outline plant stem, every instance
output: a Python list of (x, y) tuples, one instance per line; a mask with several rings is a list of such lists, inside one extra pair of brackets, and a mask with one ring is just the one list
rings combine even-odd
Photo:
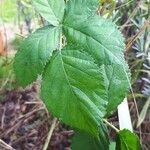
[(48, 148), (48, 146), (52, 136), (54, 130), (57, 122), (57, 118), (54, 118), (52, 122), (52, 124), (47, 137), (46, 141), (44, 145), (43, 150), (47, 150)]
[(60, 38), (59, 46), (59, 50), (60, 52), (63, 46), (63, 38), (61, 33)]
[(105, 119), (103, 119), (103, 122), (113, 129), (118, 133), (120, 130), (115, 127), (115, 126), (110, 123)]

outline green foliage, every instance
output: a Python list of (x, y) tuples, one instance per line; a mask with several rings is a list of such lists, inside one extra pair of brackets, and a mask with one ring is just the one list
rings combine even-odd
[(128, 130), (125, 129), (121, 131), (118, 133), (116, 144), (116, 150), (142, 150), (139, 139), (138, 139), (137, 135), (136, 135)]
[(18, 50), (23, 40), (23, 37), (17, 36), (15, 38), (11, 43), (14, 49)]
[(13, 62), (11, 57), (5, 58), (7, 57), (0, 56), (0, 100), (1, 98), (3, 89), (6, 88), (4, 89), (10, 90), (16, 85), (13, 83), (15, 79), (13, 68), (13, 63), (11, 62)]
[(10, 70), (12, 70), (12, 63), (9, 63), (11, 62), (9, 59), (9, 62), (5, 59), (7, 58), (1, 56), (0, 59), (0, 79), (3, 79), (9, 71)]
[(103, 15), (107, 15), (109, 18), (111, 16), (116, 7), (116, 0), (99, 0), (101, 5), (102, 5), (102, 8), (100, 13)]
[(123, 53), (124, 47), (124, 39), (114, 23), (101, 17), (96, 14), (96, 8), (98, 5), (98, 0), (70, 0), (66, 3), (62, 0), (57, 1), (51, 0), (35, 0), (33, 4), (39, 12), (52, 26), (43, 27), (32, 34), (23, 42), (15, 58), (14, 66), (18, 81), (24, 86), (25, 86), (35, 81), (38, 75), (42, 74), (42, 79), (41, 96), (49, 111), (63, 122), (76, 129), (80, 130), (81, 132), (75, 136), (73, 147), (78, 147), (81, 149), (82, 144), (78, 144), (81, 137), (85, 137), (81, 142), (86, 146), (87, 141), (91, 140), (91, 144), (89, 147), (95, 146), (95, 150), (99, 147), (105, 150), (109, 149), (109, 145), (108, 134), (102, 118), (110, 114), (115, 111), (118, 105), (123, 99), (128, 91), (129, 83), (128, 67), (124, 59)]
[[(3, 16), (1, 16), (4, 21), (10, 21), (14, 20), (17, 16), (16, 1), (17, 0), (2, 0), (2, 2), (0, 2), (1, 4), (0, 3), (0, 7), (1, 15)], [(1, 22), (1, 17), (0, 20)]]

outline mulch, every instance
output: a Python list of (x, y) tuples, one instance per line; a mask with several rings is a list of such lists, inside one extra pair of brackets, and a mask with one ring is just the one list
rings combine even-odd
[[(25, 90), (21, 89), (15, 90), (8, 92), (6, 92), (4, 98), (0, 100), (0, 138), (5, 142), (17, 150), (42, 150), (48, 134), (53, 118), (46, 110), (37, 93), (37, 90), (34, 86)], [(73, 130), (61, 123), (57, 122), (53, 135), (50, 142), (48, 150), (70, 150), (71, 139), (73, 135)], [(142, 142), (144, 150), (150, 150), (150, 118), (148, 114), (141, 126), (142, 136)], [(129, 103), (133, 124), (135, 124), (135, 120), (137, 120), (136, 112), (134, 104), (131, 100)], [(114, 125), (118, 127), (118, 118), (115, 112), (109, 119), (109, 122), (113, 123)], [(109, 129), (110, 134), (113, 139), (115, 139), (115, 133), (113, 130)], [(5, 148), (0, 145), (0, 150), (5, 150)], [(134, 131), (139, 135), (139, 130), (137, 129)]]
[[(32, 88), (24, 90), (17, 90), (6, 93), (7, 96), (2, 100), (1, 99), (0, 108), (0, 138), (15, 149), (18, 150), (42, 150), (44, 144), (51, 125), (52, 120), (53, 118), (47, 112), (44, 106), (38, 96), (36, 89), (33, 86)], [(57, 123), (57, 125), (53, 134), (48, 150), (69, 150), (71, 140), (70, 140), (74, 132), (64, 125), (60, 124), (62, 123)], [(0, 150), (5, 150), (5, 148), (0, 148)]]

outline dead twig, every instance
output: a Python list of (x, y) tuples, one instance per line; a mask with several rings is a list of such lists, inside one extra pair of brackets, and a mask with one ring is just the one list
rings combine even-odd
[(136, 9), (135, 7), (133, 11), (125, 23), (121, 26), (120, 31), (123, 31), (124, 28), (127, 27), (128, 24), (131, 20), (136, 14), (139, 7), (136, 7)]
[(20, 126), (19, 125), (24, 121), (22, 120), (21, 120), (18, 122), (13, 126), (5, 132), (0, 135), (0, 139), (1, 138), (7, 135), (13, 131), (13, 130), (18, 129), (16, 128)]
[(5, 117), (6, 107), (4, 107), (3, 112), (3, 114), (1, 120), (1, 129), (5, 128), (4, 127), (4, 121)]
[(38, 104), (43, 105), (43, 103), (41, 102), (37, 102), (31, 101), (33, 102), (25, 102), (26, 105), (33, 105)]
[(52, 122), (52, 124), (49, 132), (45, 143), (43, 149), (43, 150), (47, 150), (49, 144), (54, 130), (57, 123), (57, 118), (54, 118)]
[(141, 35), (150, 24), (150, 18), (147, 19), (149, 20), (146, 20), (143, 26), (135, 36), (130, 40), (126, 46), (125, 52), (128, 53), (130, 49), (133, 44)]
[(34, 136), (32, 135), (37, 134), (37, 131), (34, 131), (28, 134), (23, 136), (15, 141), (12, 142), (12, 145), (15, 145), (20, 142), (30, 137), (30, 136)]
[(15, 149), (6, 143), (2, 140), (0, 138), (0, 144), (4, 149), (11, 150), (15, 150)]
[[(7, 135), (13, 131), (23, 122), (27, 119), (31, 117), (30, 116), (37, 112), (41, 110), (42, 110), (46, 109), (44, 107), (40, 107), (40, 108), (34, 110), (28, 113), (23, 116), (22, 116), (15, 121), (13, 126), (6, 132), (0, 135), (0, 137), (5, 137), (3, 136)], [(17, 122), (17, 123), (16, 124), (16, 122)]]

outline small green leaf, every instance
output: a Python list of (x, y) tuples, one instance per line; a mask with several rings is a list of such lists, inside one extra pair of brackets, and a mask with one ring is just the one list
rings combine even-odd
[(99, 139), (96, 138), (86, 133), (80, 132), (76, 132), (72, 140), (71, 149), (74, 150), (100, 150), (100, 149), (104, 150), (108, 150), (109, 148), (109, 143), (107, 131), (106, 127), (103, 124), (102, 126)]
[(65, 4), (64, 0), (33, 0), (33, 3), (36, 9), (41, 15), (44, 18), (51, 24), (55, 26), (59, 26), (57, 25), (62, 21), (64, 14)]
[(126, 129), (122, 130), (118, 133), (116, 143), (116, 150), (142, 150), (142, 148), (140, 144), (139, 138), (136, 136), (138, 135), (136, 135), (130, 131)]
[(88, 132), (94, 136), (98, 136), (99, 126), (101, 119), (106, 112), (107, 99), (106, 95), (105, 84), (103, 78), (103, 74), (100, 73), (103, 72), (104, 68), (103, 66), (99, 67), (95, 64), (93, 58), (81, 49), (73, 48), (69, 46), (60, 51), (56, 52), (53, 56), (46, 68), (43, 78), (42, 87), (41, 91), (42, 97), (49, 111), (53, 113), (57, 117), (65, 123), (75, 128)]
[(25, 39), (15, 57), (14, 68), (17, 78), (17, 79), (22, 86), (25, 86), (31, 83), (36, 80), (37, 76), (42, 73), (43, 70), (50, 57), (51, 56), (53, 51), (57, 49), (59, 45), (58, 45), (60, 34), (60, 29), (56, 27), (48, 26), (39, 29), (28, 37), (29, 38)]

